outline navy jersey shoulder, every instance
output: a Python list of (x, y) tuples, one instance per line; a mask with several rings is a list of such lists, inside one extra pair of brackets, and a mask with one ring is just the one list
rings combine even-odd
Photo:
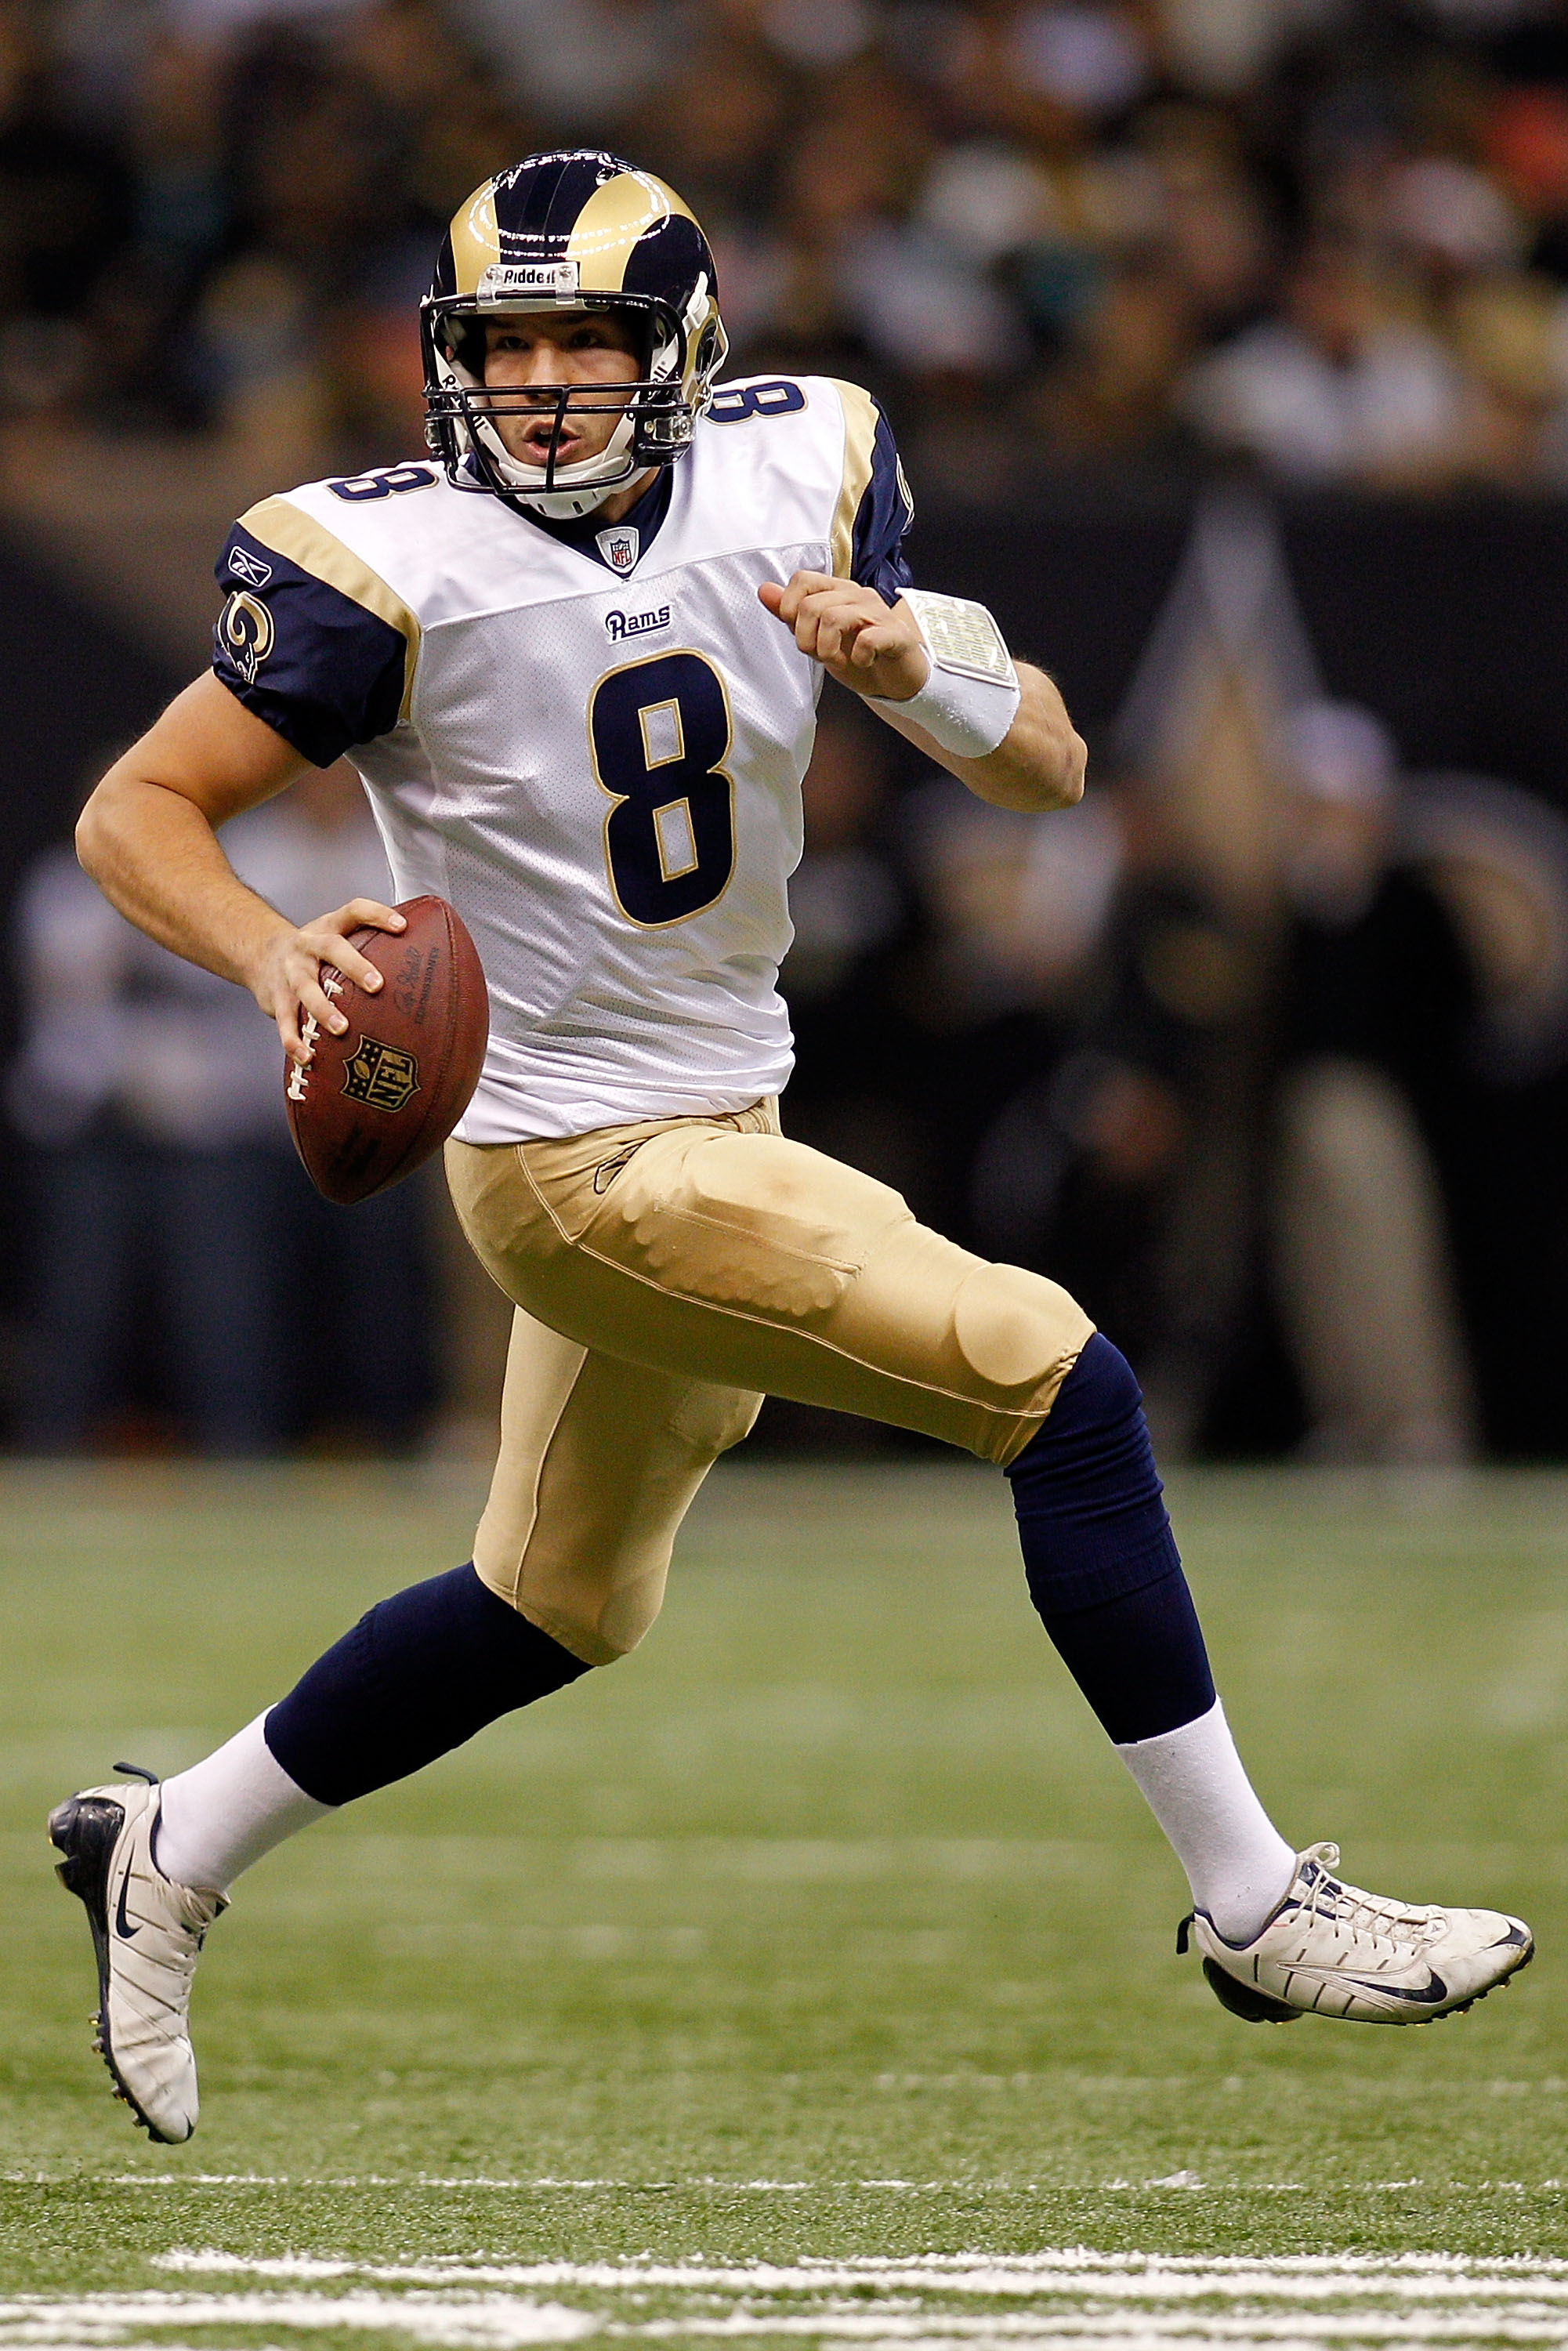
[(227, 598), (214, 632), (214, 672), (242, 703), (315, 764), (325, 768), (355, 744), (370, 741), (396, 726), (403, 704), (411, 649), (406, 633), (353, 597), (258, 538), (242, 523), (235, 525), (216, 568), (216, 577)]
[(810, 377), (758, 377), (721, 383), (716, 390), (706, 416), (708, 423), (721, 427), (823, 413), (824, 394), (831, 397), (843, 419), (842, 471), (831, 528), (831, 561), (834, 575), (875, 589), (890, 605), (914, 580), (904, 549), (904, 538), (913, 520), (914, 506), (891, 428), (877, 402), (858, 384), (836, 379)]

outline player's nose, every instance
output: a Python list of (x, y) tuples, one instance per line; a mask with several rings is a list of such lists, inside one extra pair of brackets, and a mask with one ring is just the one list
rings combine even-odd
[(571, 380), (573, 372), (568, 355), (562, 347), (545, 338), (532, 345), (528, 354), (524, 381), (530, 388), (559, 385)]

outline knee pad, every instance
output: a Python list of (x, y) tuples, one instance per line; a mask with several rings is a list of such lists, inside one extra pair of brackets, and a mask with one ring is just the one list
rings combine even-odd
[(986, 1386), (1010, 1399), (1022, 1387), (1041, 1383), (1062, 1359), (1064, 1342), (1085, 1319), (1065, 1291), (1044, 1277), (1008, 1263), (984, 1263), (965, 1278), (953, 1302), (953, 1334), (964, 1362)]
[(1031, 1594), (1041, 1615), (1065, 1613), (1119, 1597), (1179, 1568), (1135, 1377), (1122, 1353), (1102, 1333), (1095, 1333), (1063, 1382), (1050, 1416), (1009, 1468)]
[(741, 1443), (751, 1431), (765, 1400), (759, 1393), (695, 1383), (667, 1424), (672, 1435), (695, 1456), (711, 1460)]
[(544, 1557), (530, 1544), (510, 1582), (501, 1588), (486, 1575), (486, 1583), (518, 1615), (587, 1667), (603, 1667), (630, 1653), (650, 1631), (662, 1608), (668, 1567), (668, 1553), (629, 1575), (608, 1578), (559, 1558)]

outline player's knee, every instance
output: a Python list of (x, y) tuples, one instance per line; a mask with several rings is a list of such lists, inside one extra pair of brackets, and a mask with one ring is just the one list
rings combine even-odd
[(607, 1583), (600, 1577), (532, 1573), (526, 1560), (520, 1575), (500, 1593), (523, 1617), (588, 1667), (601, 1667), (614, 1662), (635, 1648), (653, 1625), (662, 1607), (666, 1573), (665, 1563), (621, 1583)]
[(763, 1401), (761, 1394), (704, 1384), (695, 1384), (684, 1395), (668, 1425), (670, 1434), (701, 1463), (704, 1471), (718, 1456), (742, 1442), (755, 1424)]
[(618, 1540), (597, 1540), (586, 1527), (531, 1534), (521, 1553), (499, 1577), (486, 1561), (487, 1577), (517, 1609), (578, 1658), (591, 1666), (603, 1666), (631, 1653), (648, 1634), (661, 1611), (674, 1540), (688, 1504), (714, 1459), (747, 1436), (761, 1406), (761, 1395), (694, 1382), (681, 1395), (664, 1428), (664, 1454), (662, 1479), (648, 1499), (665, 1507), (619, 1529)]
[(600, 1653), (595, 1662), (611, 1663), (634, 1650), (652, 1628), (662, 1609), (667, 1572), (664, 1565), (611, 1592), (591, 1623), (583, 1623), (583, 1639), (592, 1642)]
[(1000, 1401), (1021, 1389), (1043, 1384), (1081, 1342), (1084, 1320), (1065, 1291), (1044, 1277), (1007, 1263), (987, 1263), (976, 1267), (960, 1285), (953, 1306), (953, 1335), (968, 1371)]

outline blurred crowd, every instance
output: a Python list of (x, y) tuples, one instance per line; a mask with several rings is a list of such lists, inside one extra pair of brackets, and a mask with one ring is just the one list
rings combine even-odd
[(1166, 464), (1240, 452), (1283, 479), (1407, 485), (1568, 483), (1568, 16), (1555, 0), (0, 0), (0, 409), (118, 429), (206, 428), (358, 464), (406, 456), (421, 434), (413, 317), (441, 223), (490, 170), (549, 142), (608, 142), (666, 173), (712, 232), (738, 368), (822, 368), (871, 379), (926, 470), (993, 483), (1023, 462)]

